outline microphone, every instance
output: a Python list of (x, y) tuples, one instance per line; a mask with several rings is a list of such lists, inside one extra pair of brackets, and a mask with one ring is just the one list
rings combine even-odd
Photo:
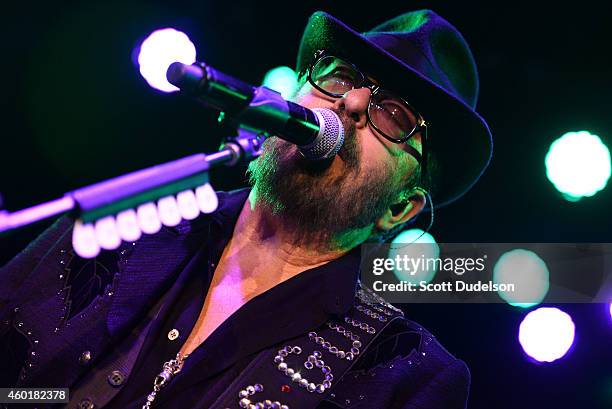
[(277, 136), (296, 145), (305, 158), (315, 161), (333, 158), (338, 152), (344, 143), (344, 127), (338, 115), (331, 110), (322, 108), (309, 109), (298, 104), (286, 100), (277, 92), (265, 87), (255, 87), (219, 71), (201, 62), (189, 66), (175, 61), (167, 70), (167, 80), (183, 92), (194, 97), (206, 106), (223, 112), (224, 116), (243, 126), (268, 135)]

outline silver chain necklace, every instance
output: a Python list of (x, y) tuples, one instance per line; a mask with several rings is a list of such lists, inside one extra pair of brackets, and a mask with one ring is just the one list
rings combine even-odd
[(180, 351), (173, 360), (166, 361), (163, 365), (163, 370), (155, 378), (153, 385), (153, 391), (146, 397), (147, 401), (142, 407), (142, 409), (150, 409), (160, 390), (168, 384), (182, 369), (185, 360), (189, 355), (181, 356)]

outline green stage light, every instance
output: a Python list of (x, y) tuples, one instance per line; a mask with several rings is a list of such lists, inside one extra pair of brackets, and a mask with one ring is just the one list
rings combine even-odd
[[(398, 256), (403, 259), (405, 255), (410, 259), (418, 259), (422, 257), (429, 259), (437, 259), (440, 254), (440, 250), (439, 246), (434, 238), (431, 234), (415, 228), (404, 231), (395, 237), (391, 244), (389, 251), (388, 258), (394, 259)], [(414, 271), (401, 270), (397, 267), (394, 271), (396, 278), (400, 281), (404, 281), (412, 283), (418, 286), (421, 281), (428, 283), (432, 281), (437, 272), (436, 265), (428, 266), (422, 265)]]
[(284, 98), (288, 98), (292, 96), (297, 86), (297, 75), (294, 70), (286, 66), (280, 66), (268, 71), (263, 80), (263, 85), (280, 93)]
[(549, 290), (550, 285), (549, 280), (549, 271), (544, 261), (535, 253), (531, 251), (522, 249), (516, 249), (504, 253), (495, 264), (493, 272), (493, 282), (499, 284), (514, 284), (515, 291), (498, 291), (499, 296), (511, 305), (516, 307), (527, 308), (537, 305), (544, 299)]
[(392, 243), (395, 244), (420, 243), (433, 244), (437, 243), (434, 237), (429, 233), (417, 228), (413, 228), (401, 232), (393, 239)]
[(584, 197), (591, 197), (605, 187), (611, 174), (611, 166), (610, 151), (598, 136), (585, 131), (578, 132), (568, 132), (552, 143), (545, 158), (546, 172), (548, 178), (556, 189), (560, 191), (566, 200), (575, 202)]

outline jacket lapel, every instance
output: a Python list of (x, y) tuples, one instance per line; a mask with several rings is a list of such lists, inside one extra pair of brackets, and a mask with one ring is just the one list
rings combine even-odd
[(111, 337), (116, 338), (137, 324), (138, 320), (153, 306), (157, 299), (161, 297), (196, 251), (204, 243), (206, 229), (191, 229), (192, 225), (188, 222), (183, 222), (175, 228), (163, 228), (157, 234), (144, 236), (136, 243), (123, 268), (120, 270), (114, 295), (107, 317), (107, 327)]
[(210, 215), (203, 215), (191, 221), (183, 221), (175, 227), (164, 227), (157, 234), (144, 236), (135, 243), (131, 253), (127, 258), (127, 262), (120, 271), (114, 296), (107, 318), (107, 326), (110, 336), (115, 338), (137, 324), (140, 317), (163, 295), (195, 253), (207, 240), (211, 223), (217, 223), (230, 232), (249, 193), (249, 188), (229, 193), (218, 191), (219, 209)]

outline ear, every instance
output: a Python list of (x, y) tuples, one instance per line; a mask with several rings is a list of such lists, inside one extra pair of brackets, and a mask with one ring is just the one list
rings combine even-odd
[(391, 205), (379, 219), (375, 223), (377, 229), (383, 231), (388, 231), (395, 227), (408, 221), (417, 216), (424, 208), (426, 201), (424, 190), (415, 187), (408, 198), (409, 199)]

